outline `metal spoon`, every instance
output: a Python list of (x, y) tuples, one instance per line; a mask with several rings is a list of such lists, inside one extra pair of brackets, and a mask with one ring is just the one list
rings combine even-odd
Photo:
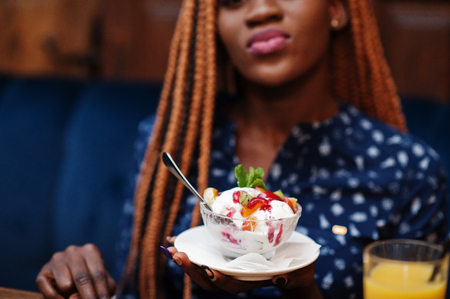
[(163, 151), (162, 158), (164, 164), (172, 174), (180, 180), (190, 191), (202, 201), (203, 201), (210, 211), (213, 211), (212, 207), (208, 204), (208, 203), (197, 191), (190, 183), (185, 177), (180, 170), (177, 165), (174, 161), (169, 153)]

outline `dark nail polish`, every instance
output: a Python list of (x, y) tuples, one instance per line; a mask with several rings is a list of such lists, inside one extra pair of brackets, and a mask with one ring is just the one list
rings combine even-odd
[(160, 245), (160, 249), (161, 251), (167, 258), (172, 259), (172, 255), (170, 251), (166, 248), (164, 246)]
[(208, 267), (204, 265), (202, 265), (201, 268), (206, 276), (210, 279), (212, 279), (210, 280), (214, 279), (214, 274), (209, 267)]
[(274, 284), (278, 287), (282, 287), (286, 285), (287, 281), (284, 277), (278, 277), (274, 282)]

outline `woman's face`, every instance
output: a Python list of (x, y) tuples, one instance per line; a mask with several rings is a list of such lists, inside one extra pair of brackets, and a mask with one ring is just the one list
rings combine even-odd
[(219, 0), (218, 20), (217, 18), (219, 36), (233, 64), (242, 76), (253, 83), (272, 86), (278, 86), (299, 78), (308, 73), (323, 62), (327, 61), (331, 25), (330, 8), (331, 3), (335, 0)]

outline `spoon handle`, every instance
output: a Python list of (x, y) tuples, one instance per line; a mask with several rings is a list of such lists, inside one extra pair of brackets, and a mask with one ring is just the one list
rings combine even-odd
[(197, 191), (190, 183), (185, 177), (180, 170), (177, 165), (174, 161), (169, 153), (165, 152), (163, 152), (162, 157), (163, 162), (170, 172), (182, 182), (190, 191), (202, 201), (205, 203), (208, 208), (212, 211), (212, 208), (208, 203)]

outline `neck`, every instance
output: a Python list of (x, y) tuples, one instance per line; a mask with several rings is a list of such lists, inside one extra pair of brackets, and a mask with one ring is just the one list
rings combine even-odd
[(332, 117), (337, 113), (338, 105), (332, 95), (330, 81), (328, 73), (328, 64), (323, 64), (313, 72), (290, 82), (277, 86), (262, 86), (242, 79), (239, 88), (243, 99), (236, 108), (234, 113), (236, 120), (240, 120), (248, 126), (254, 125), (266, 131), (273, 130), (276, 132), (290, 132), (296, 123), (307, 123), (320, 122)]
[(267, 174), (279, 150), (291, 132), (296, 123), (309, 123), (325, 120), (335, 115), (338, 110), (338, 105), (333, 98), (328, 77), (328, 69), (317, 69), (311, 74), (279, 86), (262, 86), (245, 80), (241, 80), (240, 93), (243, 99), (230, 111), (230, 115), (237, 123), (235, 152), (245, 167), (254, 166), (263, 167)]

